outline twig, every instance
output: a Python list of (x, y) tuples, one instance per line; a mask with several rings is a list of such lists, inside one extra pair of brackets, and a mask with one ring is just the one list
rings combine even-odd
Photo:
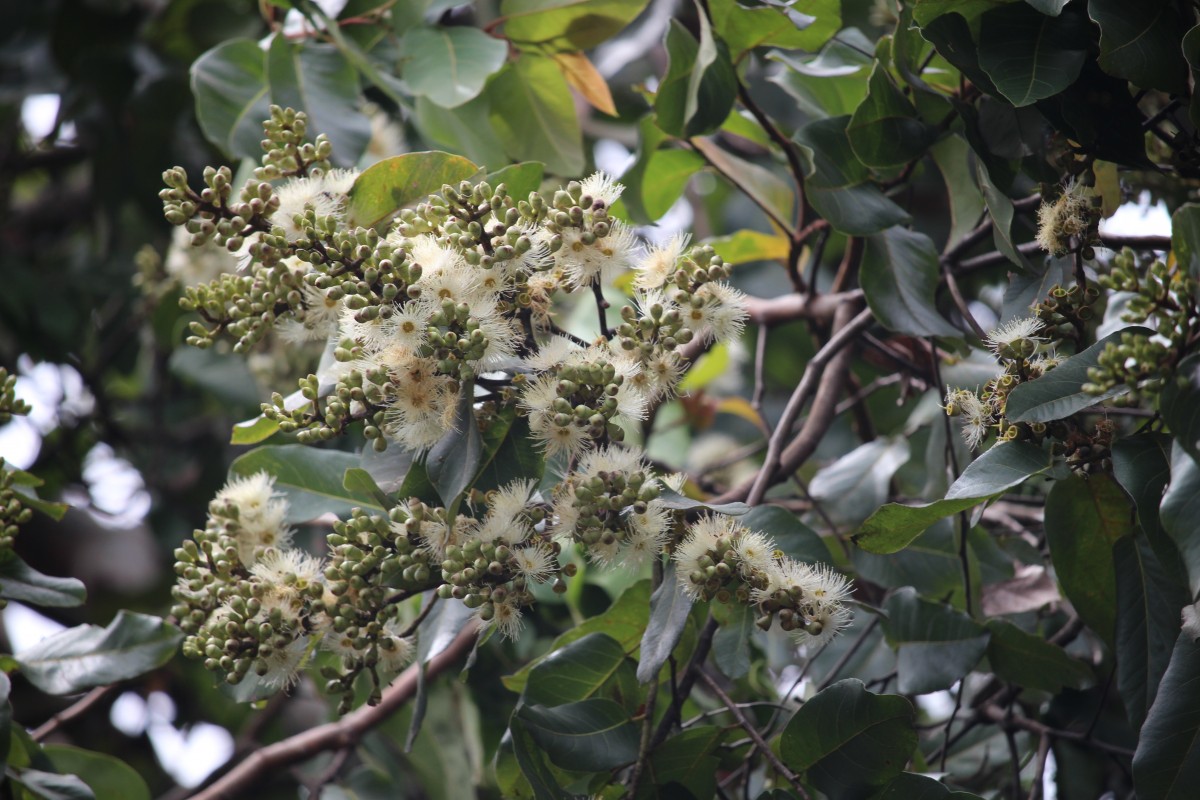
[(795, 773), (781, 762), (756, 728), (750, 723), (741, 710), (721, 688), (712, 677), (702, 670), (699, 670), (699, 676), (705, 683), (711, 692), (727, 707), (738, 723), (746, 732), (754, 743), (755, 747), (759, 750), (777, 772), (804, 798), (808, 800), (809, 795)]
[[(236, 797), (273, 771), (306, 759), (326, 750), (351, 748), (374, 727), (380, 724), (416, 694), (418, 667), (410, 665), (384, 693), (378, 705), (361, 707), (337, 721), (312, 728), (255, 751), (228, 773), (206, 789), (192, 796), (193, 800), (216, 800)], [(426, 665), (426, 678), (432, 678), (448, 668), (471, 647), (476, 635), (475, 625), (468, 625), (447, 648)]]
[(848, 664), (870, 635), (879, 622), (879, 616), (872, 616), (871, 620), (864, 628), (856, 640), (830, 669), (817, 688), (818, 692), (830, 685), (843, 668)]
[(1041, 795), (1045, 767), (1049, 751), (1050, 737), (1047, 735), (1042, 735), (1039, 739), (1035, 771), (1029, 796), (1029, 800), (1037, 800)]
[(711, 648), (713, 637), (718, 627), (717, 620), (710, 614), (699, 636), (695, 650), (677, 686), (674, 686), (675, 680), (672, 675), (673, 693), (672, 703), (655, 731), (650, 743), (650, 750), (654, 749), (666, 739), (671, 729), (679, 722), (683, 703), (690, 694), (700, 669), (706, 659)]
[(609, 302), (604, 298), (602, 286), (599, 279), (592, 281), (591, 288), (594, 296), (598, 314), (600, 333), (608, 340), (613, 339), (613, 334), (607, 323), (607, 318), (606, 311), (610, 306)]
[(1104, 742), (1074, 731), (1053, 728), (1027, 717), (1009, 714), (1006, 710), (990, 703), (980, 708), (980, 713), (987, 719), (1009, 729), (1019, 729), (1035, 734), (1074, 742), (1091, 747), (1109, 754), (1126, 758), (1132, 758), (1134, 754), (1133, 750)]
[(766, 345), (770, 327), (762, 324), (758, 329), (756, 345), (754, 368), (754, 387), (751, 400), (751, 406), (757, 413), (766, 426), (766, 418), (763, 409), (763, 401), (765, 394), (765, 365)]
[[(755, 505), (759, 503), (781, 466), (785, 440), (794, 421), (815, 391), (827, 364), (854, 340), (857, 335), (871, 324), (873, 316), (869, 309), (863, 311), (851, 320), (846, 321), (853, 309), (849, 306), (844, 306), (835, 313), (834, 328), (835, 332), (828, 342), (810, 361), (777, 426), (768, 443), (768, 449), (764, 465), (759, 471), (747, 498), (748, 505)], [(832, 402), (829, 411), (833, 410)]]
[(957, 309), (964, 320), (979, 339), (983, 340), (987, 339), (987, 334), (980, 325), (971, 312), (967, 303), (960, 290), (956, 279), (950, 269), (943, 267), (943, 277)]
[(71, 705), (55, 714), (33, 731), (30, 735), (34, 741), (40, 741), (52, 733), (61, 726), (85, 714), (94, 706), (104, 699), (117, 688), (118, 684), (111, 684), (93, 689)]

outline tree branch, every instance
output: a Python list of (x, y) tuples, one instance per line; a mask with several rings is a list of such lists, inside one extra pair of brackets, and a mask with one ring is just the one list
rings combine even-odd
[[(338, 720), (299, 733), (256, 751), (211, 786), (192, 796), (192, 800), (225, 800), (236, 797), (270, 773), (328, 750), (337, 750), (353, 747), (373, 728), (382, 723), (416, 694), (418, 669), (410, 665), (383, 694), (381, 702), (375, 706), (364, 706)], [(426, 677), (430, 679), (448, 668), (472, 646), (477, 632), (474, 625), (468, 625), (446, 649), (426, 665)]]

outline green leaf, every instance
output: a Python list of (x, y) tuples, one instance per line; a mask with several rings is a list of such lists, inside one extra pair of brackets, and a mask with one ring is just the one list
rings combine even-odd
[(841, 27), (841, 10), (839, 0), (804, 0), (789, 5), (746, 7), (733, 0), (710, 0), (708, 7), (716, 33), (728, 46), (734, 61), (740, 61), (745, 54), (757, 47), (769, 46), (795, 50), (814, 51), (826, 43)]
[(1200, 203), (1187, 203), (1178, 208), (1172, 216), (1172, 249), (1179, 264), (1184, 267), (1193, 278), (1200, 279)]
[(1129, 3), (1122, 0), (1090, 0), (1087, 7), (1090, 18), (1100, 27), (1100, 44), (1099, 65), (1106, 73), (1127, 80), (1142, 89), (1156, 89), (1172, 94), (1186, 94), (1188, 69), (1182, 53), (1182, 39), (1189, 25), (1170, 2)]
[(515, 714), (525, 725), (530, 735), (545, 752), (553, 763), (564, 769), (592, 772), (610, 770), (633, 762), (638, 756), (639, 731), (625, 711), (615, 701), (599, 698), (592, 698), (551, 708), (538, 705), (522, 705)]
[(687, 497), (668, 489), (662, 491), (657, 499), (660, 504), (667, 509), (684, 511), (702, 509), (731, 516), (739, 516), (747, 513), (751, 509), (743, 503), (738, 501), (722, 504), (711, 504)]
[(373, 227), (389, 219), (405, 206), (424, 200), (430, 195), (438, 193), (445, 184), (455, 185), (478, 174), (480, 168), (466, 158), (439, 151), (427, 151), (404, 154), (385, 159), (371, 166), (359, 175), (350, 191), (347, 209), (348, 224), (352, 226)]
[(791, 512), (781, 507), (769, 505), (758, 505), (741, 518), (741, 523), (750, 530), (763, 532), (775, 540), (776, 546), (791, 558), (808, 563), (831, 563), (830, 550), (820, 536)]
[[(417, 649), (415, 661), (420, 664), (426, 664), (449, 647), (474, 615), (473, 610), (467, 607), (460, 599), (438, 600), (429, 614), (417, 628)], [(431, 596), (424, 602), (435, 602)]]
[(734, 265), (762, 261), (787, 259), (789, 251), (789, 241), (785, 236), (750, 230), (740, 230), (732, 234), (705, 239), (703, 243), (712, 247), (726, 263)]
[(773, 51), (766, 57), (781, 64), (785, 67), (769, 79), (794, 98), (800, 110), (815, 119), (853, 114), (866, 97), (869, 68), (872, 60), (873, 43), (851, 29), (840, 33), (838, 38), (828, 41), (816, 57), (802, 60), (780, 51)]
[(682, 195), (692, 175), (705, 166), (704, 159), (691, 150), (677, 149), (662, 149), (654, 152), (645, 166), (641, 187), (641, 198), (647, 219), (658, 220), (669, 211), (674, 204)]
[(446, 507), (450, 507), (471, 484), (482, 463), (483, 455), (483, 445), (473, 410), (474, 396), (474, 382), (468, 381), (463, 383), (457, 403), (453, 430), (449, 431), (430, 449), (425, 462), (425, 467), (429, 477)]
[(883, 624), (887, 637), (897, 648), (898, 690), (905, 694), (921, 694), (948, 689), (972, 670), (986, 651), (990, 635), (987, 629), (970, 619), (967, 615), (948, 606), (921, 599), (913, 587), (905, 587), (889, 596), (884, 606), (887, 616)]
[(504, 184), (509, 196), (516, 201), (526, 199), (530, 193), (538, 190), (544, 177), (545, 165), (537, 161), (530, 161), (511, 165), (489, 173), (486, 177), (487, 182), (494, 187)]
[(196, 102), (197, 118), (206, 137), (229, 157), (258, 159), (262, 154), (263, 121), (270, 116), (270, 103), (265, 54), (256, 42), (248, 39), (232, 39), (206, 52), (191, 66), (191, 89)]
[(389, 510), (396, 505), (395, 501), (383, 492), (367, 470), (356, 467), (345, 470), (343, 481), (343, 488), (352, 494), (371, 496), (382, 507)]
[(668, 739), (653, 751), (647, 765), (647, 779), (640, 786), (637, 798), (664, 798), (673, 797), (669, 790), (676, 784), (685, 788), (695, 798), (714, 797), (716, 778), (720, 762), (712, 753), (724, 733), (720, 727), (708, 725), (692, 727)]
[(719, 128), (730, 112), (736, 95), (736, 78), (725, 44), (713, 39), (706, 17), (701, 13), (701, 38), (698, 42), (679, 21), (672, 19), (664, 40), (669, 59), (668, 68), (654, 99), (658, 127), (672, 136), (687, 138), (712, 132)]
[(1133, 729), (1140, 728), (1157, 693), (1181, 627), (1180, 609), (1190, 603), (1188, 592), (1169, 580), (1145, 536), (1136, 534), (1121, 539), (1114, 546), (1117, 612), (1115, 634), (1117, 662), (1117, 686)]
[(1200, 777), (1200, 680), (1200, 644), (1186, 633), (1181, 633), (1175, 644), (1168, 667), (1161, 681), (1158, 693), (1142, 727), (1132, 765), (1135, 791), (1141, 800), (1185, 800), (1193, 796)]
[[(1200, 78), (1200, 24), (1189, 30), (1184, 36), (1181, 43), (1183, 54), (1188, 64), (1191, 79), (1194, 85)], [(1189, 118), (1194, 128), (1200, 123), (1200, 99), (1193, 96), (1189, 104)]]
[(889, 503), (880, 507), (867, 518), (852, 537), (855, 545), (868, 552), (878, 554), (889, 554), (901, 551), (937, 521), (970, 508), (983, 501), (987, 498), (961, 498), (953, 500), (940, 500), (929, 504), (910, 506), (897, 503)]
[(713, 638), (712, 649), (714, 659), (721, 672), (731, 679), (736, 680), (747, 675), (750, 669), (750, 637), (754, 629), (755, 617), (749, 605), (738, 603), (724, 603), (714, 602), (711, 606), (711, 611), (720, 624)]
[(491, 104), (488, 117), (496, 136), (509, 156), (518, 161), (535, 160), (543, 162), (551, 173), (563, 176), (575, 176), (583, 171), (585, 163), (580, 125), (566, 80), (553, 60), (526, 52), (515, 63), (507, 65), (489, 83), (486, 94)]
[(1059, 16), (1064, 8), (1071, 0), (1025, 0), (1028, 4), (1044, 14), (1052, 16)]
[(1162, 498), (1159, 511), (1162, 526), (1172, 538), (1177, 546), (1188, 573), (1190, 588), (1193, 598), (1200, 594), (1200, 466), (1183, 448), (1176, 444), (1172, 448), (1170, 482)]
[(614, 675), (627, 657), (621, 644), (609, 636), (598, 632), (589, 634), (560, 649), (553, 651), (530, 670), (523, 697), (525, 703), (547, 706), (557, 706), (590, 698)]
[(1011, 262), (1026, 271), (1030, 270), (1028, 260), (1018, 249), (1013, 239), (1011, 230), (1015, 211), (1011, 198), (997, 187), (991, 177), (988, 167), (982, 159), (976, 162), (976, 175), (990, 216), (993, 222), (993, 240), (998, 250)]
[(507, 38), (518, 47), (527, 50), (569, 52), (591, 49), (621, 31), (638, 16), (647, 5), (648, 0), (503, 0), (500, 6), (501, 14), (505, 20), (504, 32)]
[(507, 54), (507, 46), (503, 40), (488, 35), (478, 28), (465, 26), (425, 26), (409, 29), (400, 43), (404, 79), (412, 93), (424, 97), (445, 108), (453, 108), (469, 101), (481, 93), (488, 79), (504, 65)]
[(917, 23), (923, 27), (937, 18), (952, 12), (968, 20), (977, 18), (986, 11), (1009, 4), (1016, 0), (916, 0), (913, 16)]
[(1015, 106), (1025, 106), (1058, 93), (1072, 84), (1079, 75), (1085, 61), (1090, 40), (1088, 22), (1082, 15), (1070, 14), (1054, 17), (1043, 14), (1022, 2), (987, 11), (981, 16), (978, 54), (980, 66), (988, 73), (999, 92)]
[[(1013, 0), (981, 0), (968, 6), (971, 0), (944, 0), (950, 7), (944, 7), (938, 15), (921, 23), (921, 36), (935, 46), (937, 53), (984, 92), (994, 96), (1000, 94), (991, 79), (980, 65), (979, 51), (972, 33), (972, 26), (979, 30), (975, 18), (982, 12), (1008, 3)], [(913, 12), (919, 20), (924, 1)], [(973, 111), (975, 106), (965, 106)]]
[(46, 744), (42, 749), (57, 771), (65, 775), (76, 775), (92, 790), (96, 800), (150, 800), (151, 794), (145, 782), (135, 770), (123, 761), (109, 755), (62, 744)]
[(862, 236), (871, 235), (909, 221), (908, 213), (888, 198), (870, 182), (870, 174), (854, 155), (846, 130), (851, 117), (844, 116), (813, 121), (796, 132), (793, 139), (812, 153), (812, 171), (807, 173), (806, 198), (816, 211), (836, 230), (849, 235)]
[(759, 204), (771, 210), (775, 216), (786, 225), (791, 222), (795, 199), (791, 185), (772, 171), (738, 157), (717, 145), (712, 139), (696, 138), (690, 142), (704, 157), (718, 168), (722, 174), (734, 176), (737, 182), (737, 188), (747, 194)]
[(534, 668), (551, 654), (592, 633), (600, 632), (617, 641), (625, 653), (632, 653), (637, 649), (646, 626), (650, 599), (650, 581), (646, 578), (627, 588), (604, 613), (590, 618), (560, 635), (551, 645), (547, 655), (528, 664), (512, 675), (504, 676), (501, 680), (509, 690), (519, 693), (523, 691)]
[(931, 240), (924, 234), (897, 226), (867, 238), (860, 268), (860, 282), (868, 304), (878, 320), (889, 330), (915, 336), (938, 336), (960, 338), (963, 334), (937, 312), (935, 299), (940, 273), (938, 255)]
[(12, 738), (13, 709), (10, 701), (11, 687), (11, 682), (6, 673), (0, 670), (0, 775), (6, 770)]
[(47, 576), (35, 570), (27, 564), (11, 549), (0, 550), (0, 597), (39, 606), (62, 608), (79, 606), (85, 601), (87, 593), (83, 583), (76, 579)]
[(1200, 460), (1200, 353), (1194, 353), (1181, 361), (1174, 376), (1169, 376), (1163, 387), (1159, 404), (1160, 413), (1168, 425), (1175, 440), (1195, 459)]
[(106, 628), (90, 625), (80, 625), (49, 636), (21, 653), (16, 659), (25, 677), (42, 691), (51, 694), (69, 694), (135, 677), (163, 665), (171, 658), (183, 637), (178, 629), (157, 617), (121, 610)]
[(987, 649), (987, 657), (993, 671), (1002, 679), (1022, 687), (1058, 694), (1066, 687), (1079, 690), (1091, 682), (1092, 673), (1087, 665), (1071, 657), (1061, 648), (1036, 635), (1024, 631), (1006, 620), (992, 619), (986, 623), (991, 635)]
[(878, 794), (873, 796), (871, 800), (983, 800), (979, 796), (969, 792), (952, 790), (944, 784), (926, 775), (908, 772), (903, 772), (895, 778)]
[(1200, 674), (1200, 644), (1186, 633), (1180, 633), (1168, 667), (1158, 688), (1158, 693), (1142, 727), (1133, 761), (1133, 783), (1139, 798), (1146, 800), (1185, 800), (1195, 793), (1196, 782), (1200, 781), (1200, 682), (1195, 677)]
[(951, 227), (946, 243), (947, 250), (960, 243), (978, 224), (987, 207), (970, 167), (972, 152), (966, 141), (961, 136), (953, 135), (944, 138), (929, 150), (934, 161), (941, 173), (947, 189), (947, 199), (951, 216)]
[(664, 571), (662, 582), (651, 596), (649, 620), (642, 638), (640, 658), (637, 670), (637, 679), (644, 684), (653, 679), (679, 642), (689, 617), (693, 602), (692, 597), (685, 592), (682, 583), (676, 578), (675, 563), (671, 562)]
[(461, 154), (477, 164), (495, 166), (508, 163), (508, 159), (503, 146), (493, 132), (488, 116), (490, 105), (489, 94), (486, 90), (481, 96), (454, 109), (445, 109), (423, 97), (416, 97), (414, 123), (422, 138), (448, 151)]
[(881, 437), (860, 445), (817, 472), (809, 483), (809, 492), (815, 501), (824, 502), (829, 514), (840, 522), (858, 523), (882, 504), (888, 495), (890, 483), (897, 470), (909, 461), (910, 453), (907, 440), (902, 437)]
[(255, 418), (234, 424), (231, 431), (230, 444), (237, 445), (251, 445), (258, 444), (268, 439), (279, 431), (279, 423), (260, 415)]
[(882, 62), (876, 62), (869, 78), (867, 96), (854, 112), (847, 129), (848, 138), (856, 156), (865, 164), (874, 168), (901, 166), (922, 156), (936, 137), (936, 131), (918, 118), (916, 110), (896, 85)]
[(13, 782), (23, 787), (35, 796), (44, 800), (95, 800), (95, 796), (89, 786), (76, 775), (64, 775), (33, 769), (18, 769), (8, 768), (7, 777)]
[(561, 789), (552, 771), (546, 763), (544, 754), (537, 746), (526, 725), (514, 716), (509, 727), (514, 753), (522, 774), (528, 780), (534, 794), (535, 800), (559, 800), (570, 796)]
[(1085, 623), (1105, 641), (1112, 645), (1116, 618), (1116, 582), (1111, 549), (1116, 541), (1132, 532), (1132, 509), (1126, 495), (1112, 478), (1102, 473), (1085, 478), (1073, 473), (1069, 478), (1055, 482), (1046, 499), (1044, 524), (1052, 561), (1060, 586)]
[(858, 679), (846, 679), (832, 685), (820, 692), (799, 709), (786, 726), (780, 742), (780, 753), (785, 763), (794, 770), (806, 772), (809, 781), (827, 795), (844, 798), (865, 798), (900, 774), (917, 744), (913, 706), (906, 698), (896, 695), (879, 695), (867, 691)]
[(288, 521), (294, 523), (310, 521), (326, 513), (345, 515), (354, 507), (383, 511), (383, 507), (369, 494), (348, 491), (344, 484), (345, 471), (359, 466), (359, 456), (345, 452), (319, 449), (303, 445), (268, 445), (257, 448), (237, 458), (230, 466), (229, 477), (252, 475), (262, 470), (275, 477), (275, 489), (284, 494), (289, 503)]
[(1082, 389), (1088, 381), (1088, 369), (1097, 366), (1100, 356), (1110, 343), (1118, 342), (1123, 334), (1154, 334), (1148, 328), (1132, 327), (1110, 334), (1079, 353), (1068, 358), (1038, 379), (1019, 384), (1008, 394), (1005, 413), (1010, 422), (1048, 422), (1065, 418), (1087, 407), (1128, 392), (1130, 387), (1120, 385), (1100, 395), (1089, 394)]
[(1021, 484), (1028, 478), (1046, 471), (1052, 465), (1052, 456), (1039, 446), (1028, 442), (1013, 441), (996, 444), (967, 467), (947, 492), (946, 499), (951, 500), (963, 498), (984, 498), (993, 496)]
[(1144, 532), (1160, 566), (1169, 580), (1182, 588), (1188, 586), (1187, 570), (1175, 542), (1162, 526), (1158, 509), (1171, 474), (1170, 459), (1170, 439), (1162, 434), (1144, 434), (1120, 439), (1112, 445), (1113, 475), (1135, 503), (1139, 528)]
[(272, 102), (282, 107), (290, 107), (307, 114), (309, 129), (313, 138), (319, 133), (325, 133), (333, 145), (333, 159), (338, 165), (351, 166), (358, 162), (371, 138), (371, 122), (360, 109), (361, 97), (358, 72), (335, 46), (311, 42), (292, 43), (286, 36), (276, 35), (267, 53), (267, 68)]

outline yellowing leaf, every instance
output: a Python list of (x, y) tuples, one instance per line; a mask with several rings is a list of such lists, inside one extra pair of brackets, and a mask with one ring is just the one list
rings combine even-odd
[(588, 103), (601, 112), (611, 116), (617, 116), (617, 111), (609, 87), (604, 79), (584, 53), (580, 52), (554, 53), (553, 58), (569, 85), (579, 93)]
[(724, 413), (739, 417), (746, 420), (764, 432), (768, 432), (759, 414), (745, 397), (729, 397), (720, 401), (717, 406), (718, 413)]

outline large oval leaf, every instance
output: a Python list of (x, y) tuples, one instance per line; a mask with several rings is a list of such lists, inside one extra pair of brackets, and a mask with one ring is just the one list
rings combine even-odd
[(453, 108), (471, 100), (480, 94), (490, 76), (503, 66), (507, 53), (507, 47), (503, 40), (495, 38), (474, 27), (456, 26), (415, 27), (406, 33), (401, 44), (404, 80), (413, 93), (425, 97), (443, 108)]
[(1090, 41), (1088, 21), (1082, 15), (1066, 14), (1056, 17), (1044, 15), (1025, 3), (1014, 3), (987, 12), (981, 16), (978, 53), (980, 66), (988, 73), (999, 92), (1015, 106), (1024, 106), (1059, 93), (1075, 81), (1085, 62)]
[(548, 706), (555, 706), (586, 699), (592, 696), (614, 675), (627, 657), (621, 644), (605, 634), (596, 632), (588, 634), (563, 648), (553, 651), (529, 671), (529, 680), (524, 689), (524, 699), (527, 703)]
[(989, 631), (962, 612), (945, 605), (921, 599), (913, 587), (906, 587), (889, 596), (885, 606), (887, 616), (883, 628), (889, 640), (897, 648), (898, 690), (905, 694), (921, 694), (948, 689), (972, 670), (987, 649), (990, 636)]
[(629, 764), (638, 757), (639, 730), (621, 706), (609, 699), (591, 698), (550, 708), (538, 705), (521, 706), (516, 715), (524, 724), (529, 733), (547, 754), (553, 763), (565, 769), (593, 772), (603, 771)]
[(262, 122), (270, 116), (270, 101), (264, 53), (257, 43), (248, 39), (234, 39), (209, 50), (191, 66), (191, 84), (196, 103), (197, 118), (206, 137), (230, 157), (257, 159), (262, 153)]
[(384, 221), (406, 206), (423, 200), (430, 195), (439, 192), (444, 184), (455, 185), (477, 174), (480, 168), (466, 158), (439, 151), (426, 151), (405, 154), (383, 160), (373, 165), (359, 175), (350, 191), (347, 216), (350, 225), (372, 227)]
[[(574, 176), (581, 173), (585, 164), (580, 123), (568, 85), (555, 62), (550, 58), (526, 53), (514, 63), (505, 67), (489, 83), (486, 94), (490, 102), (488, 120), (505, 151), (513, 160), (524, 161), (534, 160), (543, 162), (549, 171), (559, 176)], [(489, 164), (493, 169), (501, 165)]]
[(1200, 679), (1200, 644), (1187, 633), (1181, 633), (1177, 640), (1157, 695), (1142, 728), (1133, 762), (1134, 785), (1139, 798), (1146, 800), (1185, 800), (1194, 796), (1195, 790), (1200, 783)]
[(382, 505), (369, 493), (346, 490), (344, 483), (346, 470), (360, 466), (359, 457), (353, 454), (293, 444), (260, 447), (237, 458), (230, 466), (229, 476), (249, 476), (262, 470), (275, 477), (275, 488), (286, 496), (289, 503), (288, 521), (293, 523), (309, 521), (326, 513), (342, 515), (357, 507), (383, 511)]
[(894, 227), (867, 239), (860, 269), (860, 282), (869, 306), (883, 325), (896, 332), (917, 336), (961, 337), (962, 333), (941, 316), (936, 307), (935, 296), (939, 282), (940, 269), (937, 251), (927, 235), (900, 227)]

